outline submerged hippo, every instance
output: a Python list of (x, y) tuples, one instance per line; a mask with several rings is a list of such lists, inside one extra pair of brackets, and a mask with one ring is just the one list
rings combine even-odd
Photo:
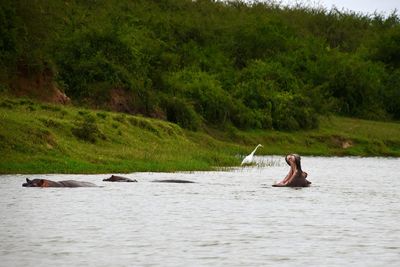
[[(137, 182), (136, 178), (132, 180), (132, 179), (125, 177), (113, 175), (109, 178), (105, 179), (103, 179), (103, 181), (114, 182)], [(195, 183), (192, 181), (176, 179), (166, 179), (164, 180), (154, 180), (150, 182), (167, 183)]]
[(132, 180), (132, 179), (120, 176), (117, 176), (113, 175), (109, 178), (105, 179), (103, 179), (103, 181), (112, 182), (137, 182), (137, 180), (136, 179)]
[(291, 167), (289, 172), (285, 178), (280, 182), (273, 185), (271, 186), (278, 187), (307, 187), (312, 183), (306, 179), (308, 175), (306, 172), (302, 171), (301, 166), (301, 159), (299, 155), (295, 154), (290, 154), (285, 157), (285, 159), (287, 163)]
[(73, 180), (59, 181), (53, 181), (45, 179), (35, 179), (31, 180), (27, 178), (26, 179), (26, 183), (21, 184), (24, 187), (94, 187), (98, 186), (94, 184), (89, 182), (77, 181)]
[(150, 182), (168, 183), (195, 183), (195, 182), (187, 180), (173, 179), (167, 179), (165, 180), (154, 180)]

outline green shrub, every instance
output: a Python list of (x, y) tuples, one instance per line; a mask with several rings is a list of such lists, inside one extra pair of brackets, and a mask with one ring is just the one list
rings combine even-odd
[(13, 109), (15, 105), (15, 102), (11, 101), (7, 99), (0, 102), (0, 108), (2, 108)]
[(309, 101), (307, 98), (297, 94), (292, 94), (287, 92), (283, 92), (275, 95), (273, 99), (273, 106), (272, 111), (273, 125), (275, 129), (282, 130), (290, 130), (310, 129), (318, 127), (319, 123), (317, 114), (311, 107), (310, 109)]
[(65, 90), (68, 95), (80, 98), (88, 97), (98, 101), (98, 97), (103, 103), (108, 97), (109, 90), (113, 88), (126, 88), (137, 94), (145, 90), (150, 84), (147, 77), (147, 57), (140, 52), (132, 40), (127, 38), (132, 33), (124, 33), (127, 35), (122, 36), (118, 34), (117, 30), (106, 21), (101, 29), (92, 28), (74, 32), (73, 34), (62, 37), (56, 48), (55, 55), (59, 68), (59, 74), (57, 78), (66, 86)]
[[(379, 61), (384, 62), (392, 68), (400, 68), (400, 26), (398, 23), (396, 27), (392, 27), (379, 38), (375, 41), (374, 45), (377, 49), (372, 50), (372, 58)], [(399, 21), (399, 17), (397, 17), (397, 21)]]
[(339, 108), (339, 112), (344, 115), (355, 116), (368, 119), (384, 119), (385, 115), (383, 105), (383, 93), (385, 90), (384, 84), (387, 74), (382, 64), (366, 61), (358, 57), (341, 57), (338, 62), (336, 69), (329, 83), (328, 90), (330, 90), (332, 96), (338, 99)]
[(230, 114), (233, 108), (233, 98), (225, 91), (224, 91), (218, 81), (211, 75), (201, 71), (186, 69), (182, 71), (174, 73), (166, 77), (165, 82), (169, 89), (170, 93), (187, 99), (194, 104), (195, 111), (208, 122), (214, 124), (223, 124), (230, 119)]
[(162, 105), (163, 105), (168, 121), (175, 123), (184, 128), (192, 130), (198, 130), (200, 126), (201, 120), (199, 115), (195, 111), (192, 105), (191, 105), (184, 100), (176, 97), (171, 98), (165, 98)]
[(126, 121), (126, 115), (122, 114), (123, 115), (119, 114), (121, 115), (114, 116), (113, 119), (114, 120), (120, 123), (125, 123)]
[(72, 128), (72, 132), (78, 139), (92, 143), (96, 143), (97, 139), (99, 138), (104, 140), (106, 137), (99, 129), (96, 123), (96, 121), (94, 117), (89, 115), (86, 115), (82, 120), (76, 123), (76, 127)]
[(106, 113), (102, 112), (98, 112), (97, 111), (96, 116), (102, 119), (106, 119), (108, 115)]
[(16, 56), (18, 47), (21, 45), (17, 41), (17, 21), (18, 19), (16, 15), (16, 10), (14, 1), (10, 0), (3, 0), (0, 6), (0, 52), (1, 50), (0, 57), (0, 68), (3, 64), (5, 65), (10, 64), (10, 61), (14, 61)]
[(280, 64), (276, 62), (266, 62), (258, 60), (255, 60), (246, 68), (242, 70), (238, 79), (234, 92), (235, 97), (241, 101), (244, 105), (253, 110), (264, 110), (264, 112), (270, 113), (273, 95), (278, 91), (294, 92), (299, 91), (301, 83), (298, 79), (291, 74), (289, 70), (285, 68)]
[(383, 102), (384, 102), (385, 109), (388, 113), (391, 116), (395, 119), (400, 120), (400, 69), (397, 69), (391, 73), (386, 83), (386, 88), (387, 88), (384, 92), (384, 98)]
[(271, 109), (251, 109), (245, 106), (241, 102), (237, 102), (234, 109), (231, 120), (236, 127), (244, 129), (272, 129), (272, 124)]
[(39, 119), (43, 124), (45, 126), (49, 128), (61, 128), (62, 126), (62, 124), (61, 123), (56, 121), (52, 119), (41, 119), (43, 118)]

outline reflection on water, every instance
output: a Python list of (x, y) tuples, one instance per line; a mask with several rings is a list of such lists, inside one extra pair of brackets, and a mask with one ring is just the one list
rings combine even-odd
[[(242, 266), (397, 266), (400, 259), (400, 211), (399, 204), (400, 194), (399, 159), (373, 158), (333, 158), (303, 157), (302, 165), (313, 184), (310, 188), (295, 189), (289, 188), (274, 188), (269, 185), (287, 175), (288, 167), (281, 158), (272, 158), (283, 163), (270, 166), (242, 168), (219, 172), (165, 173), (135, 173), (124, 176), (137, 179), (139, 183), (107, 183), (102, 181), (107, 175), (14, 175), (0, 176), (0, 266)], [(92, 182), (105, 187), (95, 188), (25, 188), (21, 186), (26, 177), (59, 180), (75, 179)], [(185, 179), (198, 182), (194, 184), (181, 184), (149, 183), (155, 179)], [(262, 158), (258, 160), (270, 161), (272, 157)]]

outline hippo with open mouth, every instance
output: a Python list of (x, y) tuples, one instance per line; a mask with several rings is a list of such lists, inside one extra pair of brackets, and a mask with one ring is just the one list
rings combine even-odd
[(94, 184), (89, 182), (77, 181), (73, 180), (59, 181), (53, 181), (45, 179), (35, 179), (31, 180), (27, 178), (26, 179), (26, 183), (21, 184), (24, 187), (96, 187), (98, 186)]
[(271, 186), (278, 187), (307, 187), (312, 183), (306, 179), (308, 175), (306, 172), (302, 171), (301, 164), (300, 160), (301, 160), (300, 156), (296, 154), (290, 154), (285, 157), (285, 160), (290, 167), (291, 167), (289, 172), (285, 178), (281, 181), (280, 182), (273, 185)]

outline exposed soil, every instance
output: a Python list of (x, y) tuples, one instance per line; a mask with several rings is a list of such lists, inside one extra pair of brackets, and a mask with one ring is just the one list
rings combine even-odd
[(22, 67), (20, 67), (17, 75), (11, 82), (10, 86), (13, 94), (20, 97), (25, 96), (36, 99), (41, 101), (59, 104), (69, 104), (72, 100), (59, 88), (54, 80), (54, 76), (51, 70), (47, 69), (39, 73), (33, 74), (30, 73)]
[(135, 110), (133, 108), (133, 97), (127, 92), (123, 89), (119, 88), (115, 88), (110, 91), (110, 93), (109, 108), (114, 111), (128, 113), (133, 114)]

